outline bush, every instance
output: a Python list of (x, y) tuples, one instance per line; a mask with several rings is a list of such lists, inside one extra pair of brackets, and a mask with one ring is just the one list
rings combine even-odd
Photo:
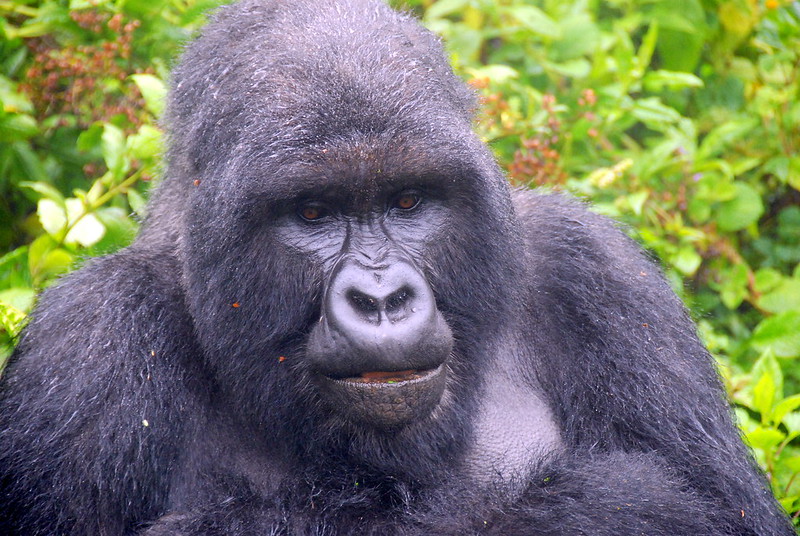
[[(800, 3), (783, 0), (438, 0), (413, 0), (405, 3), (422, 17), (427, 26), (444, 37), (456, 67), (484, 98), (478, 127), (514, 183), (567, 191), (591, 201), (600, 211), (626, 222), (643, 245), (662, 260), (665, 272), (696, 317), (703, 339), (718, 359), (744, 433), (787, 511), (800, 516), (800, 394), (800, 339), (800, 157), (795, 155), (800, 139)], [(156, 121), (162, 106), (168, 67), (180, 45), (203, 21), (203, 11), (219, 3), (212, 0), (94, 0), (12, 0), (0, 3), (0, 170), (0, 248), (7, 252), (0, 261), (0, 362), (7, 357), (37, 292), (86, 257), (123, 248), (135, 234), (149, 184), (158, 177), (162, 135)]]

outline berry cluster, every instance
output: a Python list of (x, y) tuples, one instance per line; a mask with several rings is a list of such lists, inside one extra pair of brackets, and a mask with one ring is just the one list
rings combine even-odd
[(33, 56), (33, 61), (20, 88), (33, 102), (39, 120), (53, 116), (59, 116), (58, 126), (74, 125), (83, 129), (97, 121), (122, 116), (121, 126), (132, 132), (144, 121), (144, 103), (136, 86), (128, 77), (135, 72), (131, 62), (131, 45), (134, 32), (140, 23), (135, 20), (126, 22), (121, 14), (112, 15), (93, 10), (72, 11), (70, 16), (80, 29), (91, 34), (92, 39), (82, 39), (83, 44), (63, 44), (56, 42), (52, 35), (31, 39), (27, 44)]

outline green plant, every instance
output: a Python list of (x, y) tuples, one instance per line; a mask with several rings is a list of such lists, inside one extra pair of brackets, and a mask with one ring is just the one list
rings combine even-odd
[(163, 105), (168, 64), (180, 44), (202, 20), (203, 11), (219, 2), (79, 1), (37, 1), (15, 0), (0, 3), (0, 133), (0, 248), (7, 253), (0, 257), (0, 367), (9, 354), (37, 293), (84, 258), (114, 251), (130, 243), (144, 212), (146, 191), (159, 174), (162, 135), (156, 121)]

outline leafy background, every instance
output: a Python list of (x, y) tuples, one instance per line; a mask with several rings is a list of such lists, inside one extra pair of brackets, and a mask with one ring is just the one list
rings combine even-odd
[[(455, 68), (480, 94), (484, 104), (477, 126), (514, 183), (570, 192), (628, 225), (631, 233), (662, 262), (664, 271), (697, 320), (701, 336), (718, 361), (742, 429), (784, 507), (797, 519), (800, 512), (800, 394), (800, 301), (800, 27), (800, 3), (784, 0), (408, 0), (402, 5), (415, 11), (429, 28), (444, 37)], [(205, 21), (204, 12), (220, 3), (215, 0), (0, 0), (0, 351), (0, 368), (9, 356), (38, 292), (89, 257), (112, 252), (130, 243), (145, 212), (147, 192), (159, 176), (163, 137), (158, 123), (170, 67), (181, 46)]]

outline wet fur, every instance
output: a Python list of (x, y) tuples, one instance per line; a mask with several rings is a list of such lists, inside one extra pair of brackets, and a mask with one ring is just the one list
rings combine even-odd
[[(735, 428), (715, 368), (684, 309), (654, 265), (613, 224), (563, 196), (510, 190), (487, 148), (470, 132), (474, 97), (450, 71), (437, 40), (410, 18), (369, 0), (332, 2), (247, 0), (220, 11), (200, 39), (188, 48), (174, 76), (167, 120), (170, 144), (167, 175), (150, 205), (150, 215), (134, 245), (113, 255), (91, 261), (43, 294), (3, 380), (0, 401), (0, 534), (303, 534), (423, 534), (760, 535), (793, 533)], [(355, 197), (384, 175), (366, 173), (362, 184), (349, 179), (356, 162), (390, 174), (435, 172), (459, 182), (448, 199), (458, 211), (421, 263), (456, 339), (447, 396), (432, 417), (390, 434), (357, 426), (333, 415), (319, 402), (303, 361), (304, 339), (318, 315), (325, 274), (315, 264), (281, 247), (268, 225), (270, 200), (291, 198), (313, 179)], [(485, 380), (500, 361), (514, 371), (514, 382), (545, 403), (542, 416), (554, 424), (542, 453), (528, 452), (513, 474), (491, 478), (494, 467), (470, 462)]]

